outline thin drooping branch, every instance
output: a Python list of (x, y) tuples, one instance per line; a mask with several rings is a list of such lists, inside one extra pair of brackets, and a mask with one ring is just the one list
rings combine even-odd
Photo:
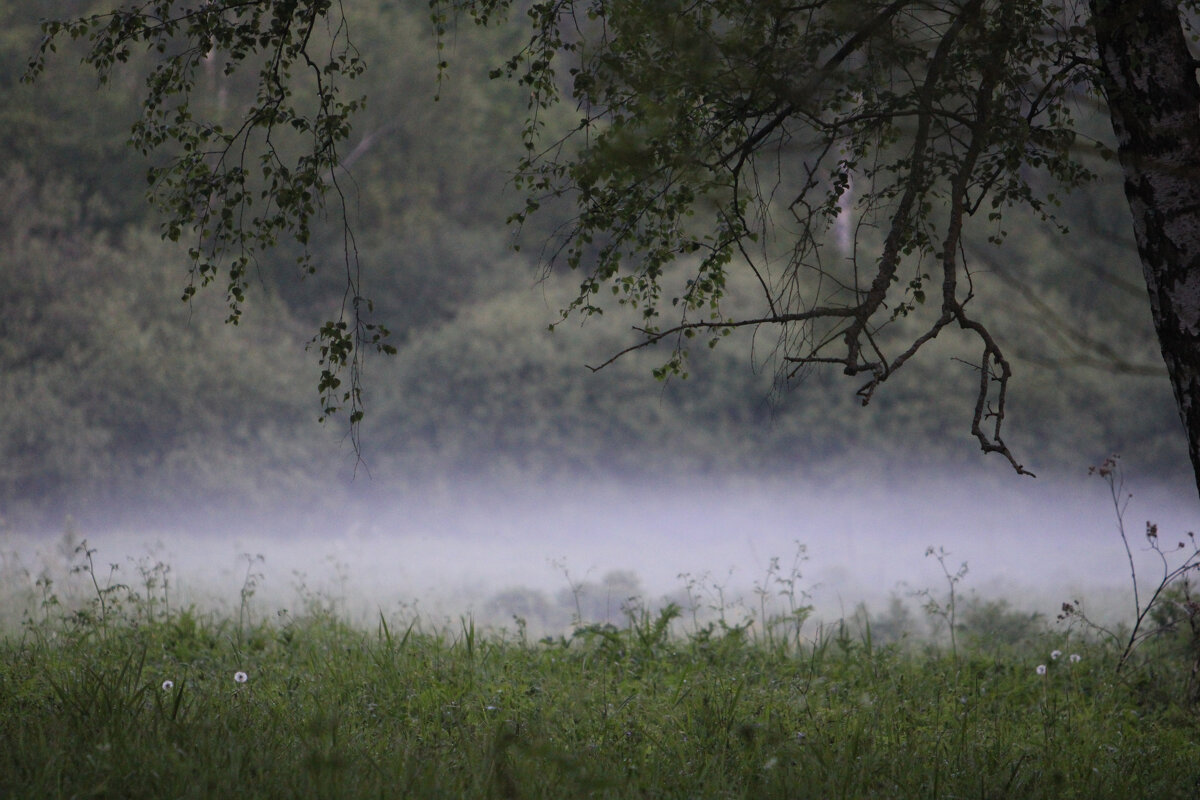
[[(1030, 194), (1015, 166), (1025, 157), (1060, 172), (1067, 183), (1082, 177), (1048, 148), (1069, 146), (1054, 126), (1063, 116), (1061, 101), (1083, 60), (1061, 57), (1053, 45), (1044, 47), (1050, 67), (1028, 92), (1012, 78), (1030, 45), (1020, 26), (1031, 24), (1012, 3), (991, 7), (982, 0), (970, 0), (936, 20), (914, 14), (910, 22), (922, 36), (935, 31), (937, 39), (925, 44), (916, 33), (890, 69), (895, 85), (873, 95), (868, 83), (823, 105), (819, 87), (861, 51), (863, 65), (893, 58), (898, 32), (891, 29), (909, 4), (889, 3), (834, 45), (809, 78), (776, 99), (747, 100), (738, 111), (747, 115), (743, 135), (715, 160), (694, 159), (729, 196), (716, 210), (720, 232), (689, 284), (681, 317), (673, 326), (635, 326), (642, 338), (591, 369), (601, 369), (629, 353), (673, 338), (677, 354), (697, 331), (721, 336), (737, 328), (771, 326), (780, 328), (779, 359), (789, 366), (788, 377), (808, 365), (837, 365), (848, 375), (870, 373), (857, 395), (865, 405), (885, 380), (952, 324), (980, 342), (979, 375), (971, 431), (983, 451), (1002, 454), (1019, 474), (1028, 474), (1002, 439), (1011, 366), (988, 326), (966, 311), (973, 292), (959, 293), (965, 221), (994, 192), (993, 207)], [(619, 281), (627, 292), (631, 278), (617, 278), (623, 245), (660, 235), (650, 224), (687, 174), (675, 172), (678, 160), (656, 154), (626, 182), (620, 170), (609, 174), (611, 192), (632, 189), (639, 199), (612, 226), (586, 291), (594, 295), (601, 279)], [(871, 272), (860, 277), (856, 242), (850, 280), (821, 261), (829, 220), (845, 210), (842, 198), (854, 173), (864, 168), (869, 187), (860, 209), (877, 209), (886, 220), (879, 253)], [(939, 313), (895, 355), (887, 355), (895, 337), (881, 338), (883, 329), (924, 302), (923, 274), (908, 282), (912, 298), (893, 299), (903, 264), (933, 254), (935, 235), (940, 244), (941, 285)], [(812, 149), (801, 164), (799, 188), (788, 208), (797, 225), (781, 279), (771, 285), (769, 247), (761, 243), (761, 265), (744, 244), (772, 237), (771, 198), (787, 177), (783, 153), (792, 141)], [(709, 319), (690, 319), (707, 291), (713, 310), (722, 291), (705, 283), (735, 253), (760, 287), (766, 314), (729, 316), (715, 310)], [(704, 139), (707, 148), (736, 129), (724, 107), (711, 118), (719, 135)], [(760, 186), (758, 163), (773, 148), (775, 188)], [(885, 155), (899, 123), (906, 125), (902, 156)], [(598, 115), (629, 126), (623, 106), (613, 105)], [(816, 294), (805, 293), (800, 277), (806, 271), (815, 276)], [(657, 261), (637, 279), (657, 287)], [(656, 313), (656, 293), (634, 298), (648, 303), (646, 316)], [(583, 219), (574, 236), (591, 236), (593, 220)], [(944, 201), (945, 219), (929, 215), (936, 198)], [(746, 202), (756, 203), (757, 220), (747, 219)], [(875, 165), (863, 167), (863, 157), (874, 157)], [(683, 229), (671, 216), (671, 232)], [(1037, 126), (1050, 120), (1044, 136)]]
[(917, 128), (912, 149), (911, 164), (906, 177), (904, 194), (892, 218), (892, 224), (884, 244), (879, 267), (869, 289), (858, 306), (854, 321), (844, 334), (847, 351), (844, 370), (847, 375), (854, 375), (868, 368), (875, 374), (866, 394), (860, 393), (867, 402), (874, 387), (888, 376), (887, 364), (878, 362), (859, 365), (860, 337), (871, 319), (884, 303), (899, 265), (901, 250), (906, 244), (913, 221), (914, 207), (927, 189), (926, 163), (933, 118), (933, 98), (955, 41), (963, 29), (978, 16), (983, 0), (972, 0), (948, 27), (929, 62), (925, 80), (918, 94), (919, 114)]
[[(164, 164), (150, 168), (152, 198), (165, 213), (164, 236), (172, 241), (191, 236), (189, 279), (183, 293), (185, 301), (214, 280), (224, 284), (230, 324), (239, 322), (258, 255), (288, 237), (301, 246), (300, 269), (310, 274), (318, 269), (310, 244), (315, 224), (330, 202), (341, 210), (345, 288), (340, 304), (312, 339), (321, 367), (318, 388), (323, 416), (346, 407), (356, 452), (362, 408), (362, 365), (367, 348), (391, 353), (387, 328), (371, 321), (371, 303), (362, 295), (360, 270), (344, 192), (336, 170), (344, 164), (339, 148), (351, 133), (350, 121), (363, 100), (344, 98), (343, 87), (366, 69), (350, 38), (345, 10), (338, 1), (312, 0), (285, 3), (218, 0), (198, 5), (158, 0), (117, 9), (109, 14), (43, 23), (45, 38), (25, 77), (35, 79), (58, 38), (83, 39), (89, 47), (85, 60), (105, 80), (143, 44), (156, 53), (148, 69), (142, 114), (132, 127), (132, 144), (145, 154), (163, 153)], [(226, 105), (210, 120), (194, 113), (197, 70), (218, 53), (224, 63), (223, 76), (249, 71), (257, 82), (230, 126), (223, 118)], [(322, 24), (327, 25), (327, 51), (322, 45)]]

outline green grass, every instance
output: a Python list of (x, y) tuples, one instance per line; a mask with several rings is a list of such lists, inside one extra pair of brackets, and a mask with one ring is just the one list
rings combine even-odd
[(945, 646), (911, 640), (878, 647), (868, 625), (844, 624), (799, 634), (800, 616), (789, 627), (712, 624), (681, 631), (673, 609), (630, 614), (627, 626), (585, 625), (569, 636), (529, 642), (523, 631), (482, 633), (465, 618), (455, 630), (426, 630), (417, 621), (380, 619), (370, 630), (350, 625), (317, 608), (302, 618), (251, 619), (245, 612), (221, 615), (155, 606), (96, 582), (93, 601), (68, 612), (49, 596), (0, 642), (0, 798), (921, 798), (1195, 798), (1200, 792), (1198, 714), (1182, 700), (1187, 661), (1166, 645), (1146, 647), (1118, 676), (1116, 647), (1073, 634), (1040, 632), (1015, 643), (961, 631), (956, 655)]

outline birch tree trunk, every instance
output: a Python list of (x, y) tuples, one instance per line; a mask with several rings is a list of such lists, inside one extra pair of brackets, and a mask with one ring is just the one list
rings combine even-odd
[(1148, 289), (1153, 319), (1189, 444), (1189, 452), (1200, 492), (1200, 88), (1196, 75), (1197, 63), (1190, 53), (1182, 26), (1180, 4), (1174, 0), (1091, 0), (1102, 73), (1137, 244)]

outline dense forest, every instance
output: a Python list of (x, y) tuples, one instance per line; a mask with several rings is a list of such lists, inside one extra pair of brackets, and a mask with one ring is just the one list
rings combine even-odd
[[(20, 80), (40, 37), (39, 16), (84, 13), (105, 3), (41, 1), (0, 6), (0, 280), (0, 528), (189, 502), (268, 508), (288, 497), (334, 499), (351, 492), (385, 493), (432, 478), (514, 480), (610, 474), (638, 477), (725, 472), (828, 476), (863, 464), (932, 471), (966, 466), (1011, 474), (1008, 464), (981, 456), (969, 432), (975, 376), (951, 337), (887, 382), (867, 408), (856, 402), (854, 380), (816, 370), (785, 386), (777, 380), (769, 336), (738, 335), (694, 357), (687, 380), (656, 381), (651, 374), (663, 354), (640, 350), (595, 373), (588, 369), (631, 343), (632, 317), (620, 310), (548, 329), (579, 280), (569, 273), (544, 276), (539, 252), (556, 225), (553, 208), (522, 228), (517, 249), (506, 218), (519, 204), (506, 179), (519, 151), (524, 102), (520, 88), (487, 76), (520, 43), (518, 32), (476, 31), (465, 23), (447, 37), (449, 68), (443, 75), (425, 3), (366, 2), (350, 5), (351, 36), (369, 67), (357, 88), (367, 99), (346, 154), (348, 215), (362, 263), (364, 285), (399, 354), (368, 359), (361, 463), (349, 443), (345, 415), (317, 423), (316, 357), (305, 349), (317, 326), (343, 302), (341, 209), (331, 209), (312, 246), (325, 270), (303, 276), (287, 244), (258, 258), (246, 315), (231, 327), (219, 285), (180, 302), (189, 281), (186, 247), (162, 239), (157, 213), (145, 199), (148, 160), (125, 144), (140, 103), (138, 69), (122, 72), (102, 87), (74, 53), (61, 52), (35, 86)], [(1003, 247), (989, 245), (987, 228), (974, 230), (969, 253), (979, 308), (1015, 358), (1007, 441), (1034, 473), (1081, 470), (1116, 450), (1143, 476), (1169, 482), (1188, 477), (1186, 448), (1155, 341), (1116, 167), (1098, 162), (1099, 182), (1066, 198), (1058, 216), (1070, 233), (1012, 215)], [(212, 69), (201, 92), (211, 112), (235, 109), (249, 87)], [(1103, 119), (1085, 122), (1105, 136)]]

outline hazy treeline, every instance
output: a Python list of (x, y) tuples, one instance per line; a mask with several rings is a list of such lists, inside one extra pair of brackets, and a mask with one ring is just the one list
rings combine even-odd
[[(776, 390), (769, 338), (733, 337), (714, 351), (695, 354), (689, 381), (658, 384), (649, 374), (663, 354), (641, 351), (594, 375), (587, 369), (631, 342), (632, 317), (615, 314), (546, 331), (577, 278), (569, 275), (540, 282), (539, 247), (558, 222), (552, 213), (533, 220), (515, 253), (504, 220), (518, 201), (505, 189), (526, 101), (517, 87), (486, 78), (521, 38), (460, 28), (451, 38), (450, 70), (438, 87), (435, 46), (423, 3), (354, 3), (351, 35), (370, 67), (359, 88), (370, 100), (357, 125), (346, 198), (369, 293), (400, 354), (368, 361), (364, 457), (375, 489), (437, 473), (486, 477), (615, 471), (632, 475), (725, 470), (825, 471), (870, 453), (922, 468), (981, 459), (968, 434), (975, 372), (953, 358), (974, 359), (949, 341), (889, 381), (866, 410), (854, 400), (856, 384), (836, 374), (814, 373), (786, 391)], [(342, 303), (342, 227), (335, 211), (313, 247), (330, 268), (301, 280), (288, 246), (259, 260), (248, 314), (237, 328), (225, 326), (219, 285), (188, 307), (178, 300), (188, 281), (186, 249), (160, 241), (155, 211), (144, 200), (147, 160), (124, 145), (138, 110), (137, 68), (100, 87), (72, 53), (61, 54), (35, 88), (18, 80), (39, 38), (37, 18), (104, 8), (104, 1), (6, 4), (0, 12), (0, 262), (0, 522), (50, 521), (127, 501), (168, 503), (181, 492), (234, 505), (341, 493), (355, 471), (341, 419), (319, 427), (314, 355), (303, 350), (315, 327)], [(981, 227), (973, 249), (975, 300), (1007, 340), (1018, 370), (1007, 425), (1010, 444), (1033, 471), (1081, 468), (1118, 449), (1148, 474), (1166, 477), (1186, 467), (1182, 436), (1155, 346), (1119, 186), (1114, 178), (1067, 200), (1060, 217), (1074, 231), (1067, 239), (1012, 217), (1006, 247), (990, 250)], [(197, 90), (205, 111), (232, 114), (249, 86), (212, 69)], [(1159, 368), (1157, 375), (1127, 374), (1075, 364), (1083, 340), (1110, 346), (1128, 363)]]

